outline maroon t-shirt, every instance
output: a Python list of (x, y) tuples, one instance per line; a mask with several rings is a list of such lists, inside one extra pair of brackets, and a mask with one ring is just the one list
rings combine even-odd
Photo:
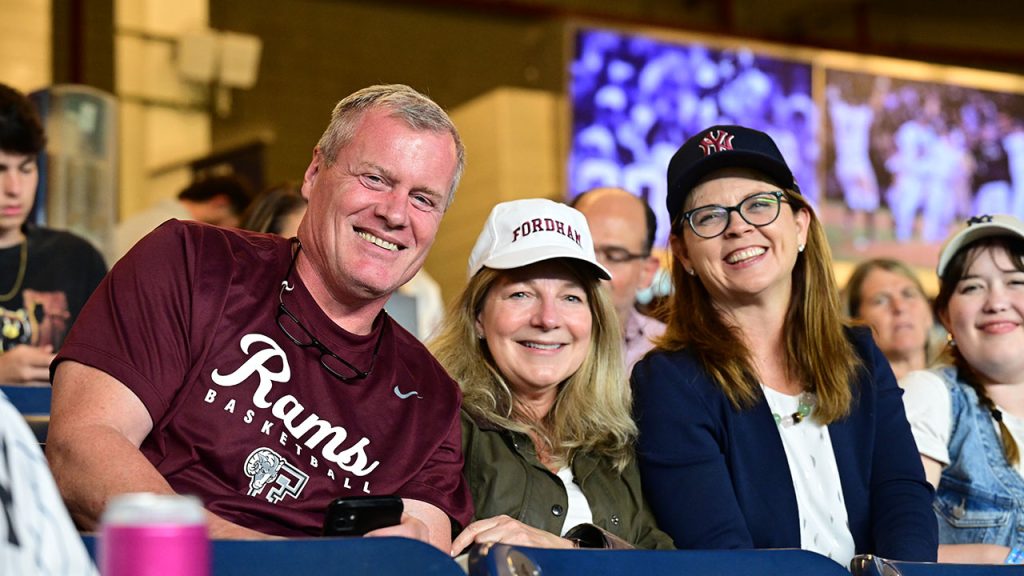
[(277, 325), (278, 295), (293, 254), (289, 242), (278, 237), (224, 229), (188, 222), (169, 221), (144, 238), (114, 267), (85, 306), (56, 360), (73, 360), (99, 369), (118, 379), (138, 396), (152, 416), (153, 429), (140, 448), (177, 492), (201, 496), (207, 508), (230, 521), (270, 534), (291, 536), (319, 534), (326, 505), (336, 497), (393, 494), (434, 504), (464, 526), (472, 516), (472, 505), (462, 471), (459, 388), (421, 343), (384, 313), (376, 319), (371, 335), (356, 336), (338, 327), (321, 311), (293, 270), (288, 281), (296, 287), (284, 296), (286, 307), (330, 350), (363, 371), (369, 368), (378, 335), (383, 339), (369, 378), (344, 383), (321, 367), (318, 350), (295, 345)]

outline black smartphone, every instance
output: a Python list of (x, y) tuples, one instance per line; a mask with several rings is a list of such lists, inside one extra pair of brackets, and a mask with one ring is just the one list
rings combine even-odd
[(328, 505), (323, 526), (323, 536), (359, 536), (376, 529), (399, 524), (404, 507), (402, 500), (399, 496), (363, 496), (353, 497), (337, 498)]

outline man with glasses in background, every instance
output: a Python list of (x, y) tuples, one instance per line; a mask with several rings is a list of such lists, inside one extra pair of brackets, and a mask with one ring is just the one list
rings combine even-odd
[(636, 308), (636, 292), (649, 288), (659, 267), (658, 259), (651, 253), (656, 231), (656, 218), (648, 203), (620, 188), (596, 188), (574, 198), (572, 206), (585, 215), (593, 237), (597, 259), (613, 274), (609, 286), (622, 333), (624, 361), (627, 375), (631, 373), (633, 365), (654, 346), (653, 341), (665, 331), (665, 324), (641, 313)]
[(310, 203), (294, 240), (172, 220), (144, 238), (116, 265), (89, 302), (53, 366), (53, 406), (47, 453), (62, 492), (79, 526), (93, 531), (109, 497), (124, 492), (186, 493), (200, 495), (207, 509), (211, 536), (226, 538), (319, 535), (328, 503), (339, 496), (398, 495), (405, 505), (400, 524), (374, 531), (370, 535), (412, 537), (450, 551), (452, 526), (465, 525), (473, 511), (462, 473), (458, 387), (416, 339), (382, 311), (389, 296), (421, 268), (461, 176), (465, 153), (453, 123), (439, 106), (405, 85), (367, 87), (339, 102), (304, 174), (302, 194)]

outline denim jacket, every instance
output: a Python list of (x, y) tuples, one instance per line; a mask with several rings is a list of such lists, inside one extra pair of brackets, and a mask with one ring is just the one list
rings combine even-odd
[(934, 504), (939, 526), (939, 541), (944, 544), (985, 543), (1016, 547), (1024, 546), (1024, 478), (1005, 460), (1000, 439), (989, 411), (979, 404), (976, 393), (970, 385), (959, 380), (955, 368), (945, 367), (934, 370), (944, 380), (950, 393), (952, 413), (952, 428), (948, 447), (950, 463), (942, 473)]

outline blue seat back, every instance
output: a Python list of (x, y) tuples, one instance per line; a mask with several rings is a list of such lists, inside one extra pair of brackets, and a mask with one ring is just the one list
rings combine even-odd
[(323, 575), (409, 576), (415, 574), (442, 576), (466, 576), (451, 557), (427, 543), (405, 538), (355, 538), (317, 538), (270, 541), (214, 540), (212, 549), (213, 565), (211, 576), (251, 576), (255, 574), (272, 574), (276, 576)]
[(19, 412), (23, 414), (50, 414), (51, 392), (51, 388), (43, 386), (24, 387), (22, 386), (6, 386), (0, 386), (0, 390), (4, 393)]
[(703, 551), (688, 550), (670, 551), (630, 550), (563, 550), (543, 549), (498, 544), (476, 547), (470, 557), (470, 576), (563, 576), (583, 574), (590, 576), (627, 576), (633, 574), (645, 576), (670, 575), (703, 576), (775, 576), (791, 574), (812, 574), (816, 576), (850, 576), (846, 568), (822, 555), (802, 550), (725, 550)]
[(50, 416), (51, 388), (47, 387), (0, 386), (0, 390), (9, 399), (11, 403), (25, 418), (41, 446), (45, 446)]
[[(286, 576), (405, 576), (420, 575), (443, 576), (466, 576), (458, 564), (445, 553), (423, 542), (404, 538), (302, 538), (278, 540), (211, 540), (212, 568), (209, 576), (244, 576), (263, 575)], [(97, 537), (84, 534), (83, 539), (94, 560), (98, 547)]]

